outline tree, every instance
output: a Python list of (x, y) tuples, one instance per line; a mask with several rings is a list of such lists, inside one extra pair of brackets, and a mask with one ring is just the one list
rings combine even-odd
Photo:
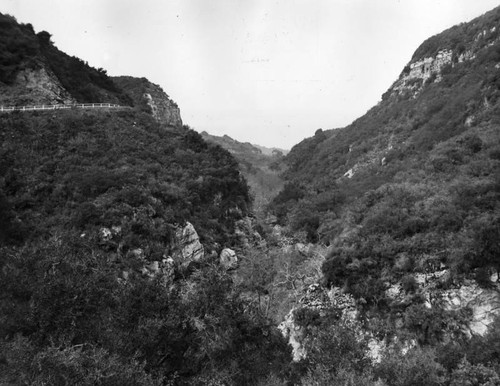
[(500, 240), (500, 217), (496, 216), (487, 216), (477, 221), (474, 227), (473, 238), (473, 245), (472, 249), (473, 253), (472, 260), (474, 266), (479, 267), (492, 267), (500, 273), (500, 243), (497, 241)]
[(473, 365), (464, 359), (459, 365), (457, 369), (454, 370), (451, 376), (450, 386), (500, 386), (500, 376), (493, 368), (480, 364)]
[(386, 352), (381, 361), (375, 368), (375, 375), (379, 377), (386, 382), (388, 386), (440, 386), (445, 384), (445, 370), (436, 360), (434, 350), (415, 347), (402, 356), (401, 348), (390, 349)]
[(273, 286), (273, 282), (277, 273), (275, 266), (274, 256), (265, 251), (258, 251), (247, 253), (241, 261), (239, 269), (239, 274), (242, 279), (241, 288), (256, 294), (258, 307), (265, 316), (269, 315), (270, 307), (274, 293)]
[(370, 367), (371, 361), (368, 356), (367, 342), (362, 335), (356, 333), (355, 329), (339, 317), (339, 313), (337, 309), (333, 309), (322, 310), (322, 316), (318, 317), (318, 312), (313, 311), (303, 311), (299, 313), (303, 324), (304, 334), (303, 346), (307, 356), (303, 361), (307, 364), (307, 368), (314, 372), (321, 368), (321, 374), (330, 374), (330, 376), (338, 376), (345, 372), (351, 373), (357, 376), (370, 372)]
[(42, 31), (36, 34), (39, 40), (42, 45), (51, 45), (52, 43), (51, 39), (52, 35), (46, 31)]

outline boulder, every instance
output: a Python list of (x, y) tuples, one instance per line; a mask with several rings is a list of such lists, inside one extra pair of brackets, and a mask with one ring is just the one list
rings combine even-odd
[(145, 259), (144, 250), (141, 248), (138, 248), (131, 250), (128, 254), (140, 260), (144, 260)]
[(192, 261), (198, 261), (204, 257), (204, 248), (200, 241), (199, 242), (199, 237), (194, 227), (191, 223), (187, 222), (185, 226), (177, 230), (175, 236), (175, 245), (173, 257), (177, 260), (180, 260), (181, 263), (188, 263)]
[(100, 236), (102, 241), (109, 241), (112, 237), (112, 231), (108, 228), (104, 227), (100, 229)]
[(233, 269), (237, 268), (238, 262), (237, 256), (235, 252), (235, 251), (229, 248), (226, 248), (221, 251), (219, 259), (220, 259), (220, 264), (227, 270)]
[(111, 240), (115, 238), (121, 234), (121, 227), (117, 226), (112, 226), (111, 228), (103, 227), (101, 228), (99, 232), (100, 240), (102, 242), (106, 242)]

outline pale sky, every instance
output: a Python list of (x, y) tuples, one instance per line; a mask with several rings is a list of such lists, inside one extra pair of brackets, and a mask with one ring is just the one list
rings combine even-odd
[(422, 41), (456, 24), (468, 21), (499, 5), (500, 0), (141, 0), (0, 0), (0, 12), (14, 15), (19, 22), (33, 24), (36, 32), (46, 29), (59, 49), (89, 62), (92, 66), (105, 68), (110, 75), (129, 75), (146, 78), (162, 87), (179, 106), (184, 123), (199, 131), (206, 131), (215, 135), (226, 134), (236, 139), (271, 147), (289, 148), (320, 128), (328, 129), (346, 126), (376, 104), (400, 73)]

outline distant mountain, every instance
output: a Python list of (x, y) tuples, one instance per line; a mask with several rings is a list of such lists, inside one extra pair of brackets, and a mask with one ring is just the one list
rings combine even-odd
[(289, 150), (274, 147), (270, 148), (266, 147), (256, 144), (252, 144), (248, 142), (240, 142), (228, 136), (229, 135), (217, 136), (211, 135), (204, 130), (201, 134), (204, 138), (209, 139), (213, 142), (217, 142), (221, 146), (225, 148), (229, 151), (234, 154), (262, 154), (265, 156), (277, 156), (284, 155), (288, 154)]
[(283, 156), (284, 155), (288, 154), (289, 150), (280, 148), (273, 147), (271, 148), (265, 147), (257, 144), (253, 144), (253, 146), (254, 146), (261, 150), (261, 152), (265, 155), (280, 155), (280, 152)]
[(282, 165), (280, 163), (287, 151), (282, 149), (265, 147), (237, 141), (226, 135), (222, 136), (213, 136), (204, 131), (200, 134), (208, 142), (216, 144), (230, 152), (238, 161), (242, 173), (248, 182), (254, 198), (254, 209), (260, 212), (278, 192), (282, 188), (283, 184), (279, 174)]

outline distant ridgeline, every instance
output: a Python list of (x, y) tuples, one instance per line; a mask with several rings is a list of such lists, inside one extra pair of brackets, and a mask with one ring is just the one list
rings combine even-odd
[(102, 103), (133, 107), (151, 114), (158, 120), (166, 125), (178, 127), (182, 126), (179, 108), (160, 87), (151, 83), (144, 78), (135, 80), (131, 77), (110, 78), (104, 68), (95, 69), (79, 58), (69, 56), (55, 47), (48, 32), (43, 31), (35, 34), (31, 24), (19, 24), (12, 16), (0, 14), (0, 31), (2, 38), (0, 45), (0, 105), (13, 106), (54, 105), (58, 104), (71, 105), (85, 103), (97, 104)]
[(242, 173), (248, 182), (253, 198), (253, 207), (256, 213), (262, 213), (270, 201), (279, 191), (283, 186), (283, 182), (279, 175), (282, 158), (288, 151), (276, 148), (268, 148), (251, 144), (237, 141), (226, 135), (221, 137), (211, 135), (206, 132), (202, 132), (201, 135), (207, 142), (217, 144), (231, 153), (239, 163), (239, 167)]

